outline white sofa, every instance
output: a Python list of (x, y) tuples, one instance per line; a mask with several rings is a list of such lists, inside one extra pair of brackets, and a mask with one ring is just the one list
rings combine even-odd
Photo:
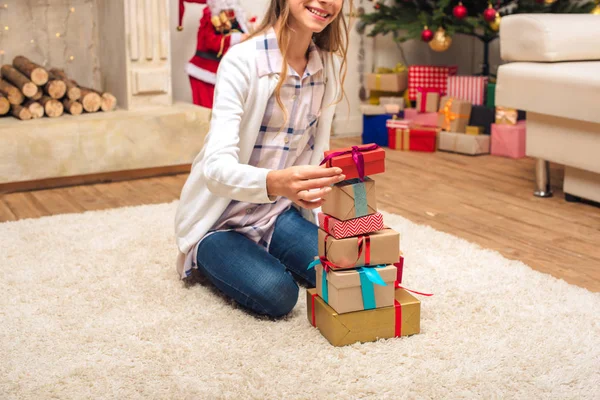
[(536, 195), (543, 197), (550, 196), (548, 161), (565, 165), (564, 191), (568, 200), (582, 198), (600, 202), (600, 16), (588, 14), (521, 14), (508, 16), (502, 19), (500, 34), (501, 59), (510, 62), (499, 67), (496, 91), (496, 105), (527, 110), (527, 155), (538, 159), (536, 166)]

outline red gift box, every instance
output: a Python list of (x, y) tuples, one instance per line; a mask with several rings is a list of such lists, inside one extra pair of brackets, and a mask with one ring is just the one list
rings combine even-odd
[(428, 152), (436, 152), (436, 146), (438, 129), (424, 126), (412, 126), (409, 128), (390, 128), (388, 131), (388, 144), (391, 149), (400, 150), (404, 150)]
[(469, 102), (474, 105), (483, 105), (485, 100), (485, 94), (487, 86), (488, 77), (478, 76), (448, 76), (447, 95), (457, 99)]
[(356, 146), (340, 149), (328, 151), (324, 153), (325, 158), (320, 165), (326, 164), (326, 167), (337, 167), (341, 168), (346, 180), (365, 177), (385, 172), (385, 150), (376, 144), (365, 144), (367, 145)]
[(323, 213), (319, 213), (318, 216), (320, 228), (336, 239), (339, 239), (361, 235), (381, 230), (384, 228), (382, 213), (377, 213), (344, 221), (342, 221)]
[(408, 85), (409, 97), (411, 101), (415, 101), (417, 97), (418, 89), (423, 88), (439, 89), (441, 97), (446, 94), (447, 90), (448, 77), (456, 75), (458, 70), (458, 66), (430, 66), (414, 65), (409, 67), (408, 72)]

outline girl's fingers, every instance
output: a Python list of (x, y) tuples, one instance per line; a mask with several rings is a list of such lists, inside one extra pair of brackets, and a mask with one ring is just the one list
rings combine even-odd
[(331, 188), (330, 187), (326, 187), (318, 190), (310, 191), (305, 190), (298, 192), (297, 196), (299, 200), (307, 201), (311, 201), (316, 200), (322, 198), (330, 192), (331, 192)]
[(321, 199), (317, 201), (311, 201), (297, 200), (299, 201), (295, 202), (303, 208), (308, 209), (314, 209), (320, 207), (324, 204), (325, 200)]
[(300, 183), (300, 189), (303, 190), (317, 189), (326, 187), (340, 182), (345, 179), (345, 175), (336, 175), (331, 177), (320, 178), (307, 180)]
[(319, 178), (333, 177), (342, 173), (342, 169), (337, 167), (324, 168), (315, 166), (303, 171), (303, 178), (307, 180), (311, 180)]

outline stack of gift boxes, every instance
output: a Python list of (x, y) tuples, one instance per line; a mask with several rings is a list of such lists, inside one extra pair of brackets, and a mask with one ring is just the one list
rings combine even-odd
[(420, 329), (420, 302), (399, 285), (402, 279), (403, 259), (400, 253), (400, 238), (399, 233), (384, 226), (383, 217), (377, 210), (374, 180), (368, 176), (384, 172), (385, 151), (378, 146), (369, 144), (325, 153), (326, 166), (340, 167), (348, 179), (334, 186), (328, 195), (319, 215), (319, 258), (308, 267), (316, 269), (316, 288), (307, 290), (308, 319), (332, 345), (339, 346), (419, 333)]
[[(471, 155), (488, 154), (500, 155), (516, 158), (524, 156), (525, 122), (518, 122), (517, 111), (495, 106), (495, 83), (490, 83), (487, 77), (475, 76), (458, 76), (456, 66), (421, 66), (417, 65), (408, 67), (408, 81), (406, 93), (406, 103), (402, 115), (388, 115), (386, 122), (387, 139), (382, 138), (381, 127), (378, 135), (370, 135), (371, 126), (365, 125), (363, 138), (372, 139), (377, 143), (397, 150), (426, 151), (432, 152), (439, 150)], [(410, 107), (413, 101), (417, 107)]]

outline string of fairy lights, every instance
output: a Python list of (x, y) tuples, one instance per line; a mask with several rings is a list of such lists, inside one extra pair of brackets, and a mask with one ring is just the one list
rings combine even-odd
[[(4, 47), (10, 43), (11, 37), (11, 33), (15, 31), (12, 24), (16, 23), (16, 18), (13, 18), (12, 11), (16, 12), (17, 7), (28, 5), (22, 3), (18, 5), (0, 1), (0, 37), (2, 40), (0, 48), (0, 63), (3, 64), (11, 60), (4, 60), (7, 53)], [(67, 21), (64, 28), (55, 32), (48, 32), (48, 36), (47, 41), (54, 40), (62, 40), (67, 63), (75, 61), (76, 57), (69, 48), (69, 42), (67, 41), (68, 21), (73, 14), (75, 14), (77, 10), (72, 1), (67, 1), (65, 9), (66, 16), (65, 21)], [(43, 53), (39, 41), (35, 37), (31, 37), (28, 41), (29, 45), (38, 47), (38, 52)], [(50, 0), (45, 3), (38, 7), (57, 7), (50, 4)], [(47, 58), (43, 63), (44, 65), (48, 63)], [(34, 32), (34, 29), (30, 29), (29, 32)], [(34, 23), (32, 15), (32, 22)]]

